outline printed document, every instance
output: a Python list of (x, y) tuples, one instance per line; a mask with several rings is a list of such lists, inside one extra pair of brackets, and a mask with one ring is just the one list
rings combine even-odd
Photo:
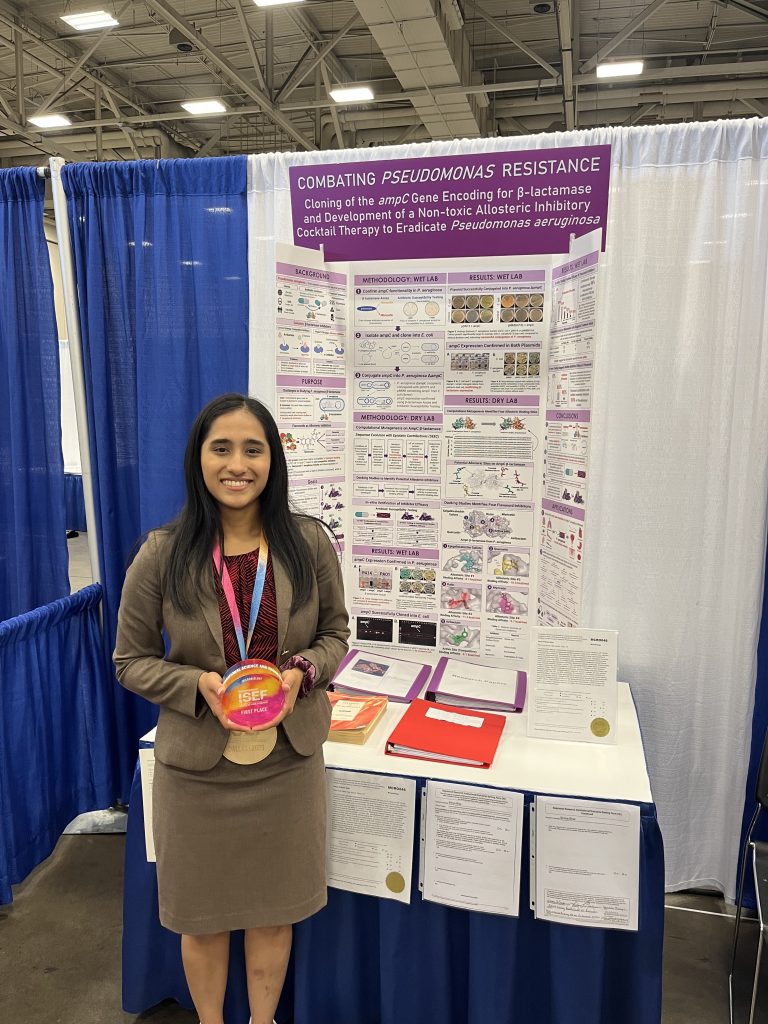
[(569, 924), (633, 931), (638, 929), (640, 822), (640, 809), (637, 805), (536, 796), (531, 827), (531, 876), (531, 901), (537, 918)]
[(153, 819), (153, 784), (155, 764), (154, 746), (150, 748), (140, 748), (139, 753), (142, 794), (146, 855), (147, 862), (152, 863), (156, 862), (152, 823)]
[(511, 791), (432, 781), (428, 781), (426, 789), (426, 813), (424, 818), (423, 869), (423, 894), (425, 899), (455, 907), (509, 916), (518, 916), (523, 812), (523, 795)]
[(396, 776), (351, 772), (328, 768), (326, 772), (328, 803), (327, 868), (328, 885), (335, 888), (409, 903), (410, 899), (415, 807), (415, 780)]
[(528, 735), (534, 737), (584, 741), (595, 743), (611, 744), (616, 742), (618, 690), (617, 685), (617, 658), (618, 636), (617, 631), (574, 628), (534, 627), (531, 632), (531, 661), (529, 677), (528, 716)]

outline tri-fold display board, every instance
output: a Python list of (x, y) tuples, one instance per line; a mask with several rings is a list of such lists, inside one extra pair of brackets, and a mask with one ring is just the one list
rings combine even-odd
[[(354, 645), (420, 661), (426, 654), (527, 670), (530, 626), (579, 626), (586, 537), (596, 296), (608, 190), (609, 147), (293, 168), (291, 172), (295, 239), (303, 246), (277, 246), (274, 284), (274, 401), (291, 480), (292, 499), (299, 509), (322, 517), (341, 539)], [(269, 401), (269, 387), (254, 389)], [(323, 243), (332, 263), (315, 247)], [(582, 234), (569, 248), (569, 234)]]

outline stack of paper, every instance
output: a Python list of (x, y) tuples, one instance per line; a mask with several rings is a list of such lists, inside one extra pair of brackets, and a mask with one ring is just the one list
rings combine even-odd
[(359, 744), (365, 743), (386, 709), (388, 703), (387, 698), (382, 696), (348, 695), (332, 692), (328, 696), (332, 710), (330, 729), (328, 739), (332, 741)]

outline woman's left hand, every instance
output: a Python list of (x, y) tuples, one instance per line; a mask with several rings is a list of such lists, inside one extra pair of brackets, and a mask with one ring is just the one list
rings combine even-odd
[(285, 697), (285, 706), (279, 717), (274, 720), (268, 725), (256, 727), (252, 731), (261, 731), (265, 729), (275, 727), (281, 723), (286, 717), (292, 713), (304, 678), (304, 674), (301, 669), (295, 668), (282, 671), (282, 687)]

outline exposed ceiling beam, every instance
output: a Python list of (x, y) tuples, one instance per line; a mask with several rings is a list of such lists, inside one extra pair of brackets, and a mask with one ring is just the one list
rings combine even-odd
[[(337, 141), (337, 148), (341, 149), (344, 148), (344, 137), (339, 118), (338, 109), (336, 104), (332, 104), (330, 110)], [(327, 67), (324, 61), (321, 61), (320, 67), (324, 85), (327, 93), (330, 94), (330, 81)]]
[(739, 101), (749, 110), (761, 117), (768, 117), (768, 106), (757, 101), (758, 100), (743, 97), (739, 97)]
[(267, 9), (265, 13), (265, 81), (266, 85), (265, 92), (271, 103), (274, 101), (274, 27), (273, 9)]
[(259, 87), (262, 91), (266, 91), (266, 83), (258, 57), (256, 53), (253, 40), (250, 29), (248, 25), (243, 5), (242, 0), (233, 0), (240, 25), (242, 30), (253, 68)]
[(317, 52), (312, 60), (305, 64), (300, 73), (292, 79), (291, 83), (286, 85), (281, 92), (281, 98), (284, 99), (293, 92), (298, 85), (320, 64), (324, 61), (338, 43), (347, 33), (359, 19), (359, 12), (355, 11), (352, 16), (332, 38)]
[(622, 123), (626, 126), (633, 126), (653, 111), (659, 104), (655, 102), (651, 102), (642, 105), (628, 118)]
[[(102, 31), (68, 70), (62, 80), (56, 88), (37, 108), (35, 113), (39, 115), (47, 111), (58, 98), (63, 95), (87, 61), (101, 44), (110, 34), (112, 30), (112, 25)], [(115, 14), (117, 20), (132, 4), (132, 0), (128, 0), (128, 2), (124, 3)]]
[[(685, 79), (716, 78), (768, 75), (768, 60), (762, 61), (738, 62), (652, 69), (647, 69), (638, 81), (644, 84)], [(535, 92), (558, 88), (558, 83), (549, 79), (530, 79), (503, 83), (487, 83), (476, 86), (450, 86), (426, 90), (394, 92), (377, 94), (375, 104), (405, 101), (429, 97), (481, 93), (508, 92)], [(574, 83), (580, 87), (600, 84), (606, 95), (615, 85), (606, 86), (605, 79), (598, 79), (594, 72), (574, 74)], [(319, 101), (306, 101), (300, 104), (288, 104), (281, 109), (286, 111), (305, 110), (331, 106), (332, 101), (324, 99)]]
[(768, 22), (768, 11), (744, 0), (717, 0), (724, 5), (736, 8), (741, 11), (748, 13), (762, 21)]
[(49, 155), (60, 155), (69, 160), (80, 160), (82, 156), (67, 147), (47, 138), (39, 133), (30, 129), (14, 120), (0, 114), (0, 127), (10, 132), (19, 138), (25, 140), (34, 148)]
[[(755, 87), (762, 89), (761, 95), (768, 97), (768, 82), (763, 82), (758, 86), (756, 82), (741, 92), (727, 83), (679, 84), (668, 86), (664, 89), (646, 90), (635, 88), (621, 88), (606, 94), (592, 92), (580, 94), (580, 113), (588, 111), (605, 112), (618, 108), (635, 108), (651, 103), (659, 105), (717, 101), (736, 103), (745, 99), (753, 103), (757, 101), (753, 99)], [(546, 97), (535, 98), (530, 96), (501, 101), (498, 105), (498, 116), (503, 119), (509, 116), (522, 117), (536, 116), (541, 113), (557, 113), (561, 108), (561, 98), (557, 94)]]
[[(37, 47), (42, 48), (58, 61), (64, 60), (69, 61), (77, 59), (77, 54), (73, 52), (70, 45), (64, 46), (62, 41), (56, 38), (49, 38), (41, 31), (42, 23), (36, 22), (27, 15), (22, 23), (16, 10), (9, 7), (5, 0), (0, 0), (0, 23), (14, 34), (19, 33), (25, 42), (34, 45), (25, 47), (25, 55), (27, 60), (43, 68), (59, 81), (65, 77), (65, 73), (34, 52)], [(81, 70), (84, 79), (77, 83), (76, 88), (93, 101), (95, 86), (101, 84), (108, 86), (117, 101), (136, 110), (141, 114), (147, 114), (146, 109), (135, 99), (123, 91), (126, 83), (116, 84), (116, 76), (99, 71), (95, 73), (85, 65)], [(174, 139), (189, 148), (193, 141), (181, 131), (174, 129)]]
[(473, 0), (464, 0), (464, 6), (472, 10), (481, 18), (489, 24), (506, 39), (528, 56), (536, 63), (543, 68), (550, 77), (559, 78), (559, 72), (518, 37), (512, 34), (502, 23), (492, 16)]
[[(286, 12), (315, 52), (317, 53), (325, 41), (314, 22), (300, 7), (287, 7)], [(326, 62), (331, 76), (336, 82), (346, 82), (350, 80), (350, 76), (345, 66), (335, 53), (329, 52)]]
[(570, 0), (556, 0), (556, 13), (561, 59), (564, 117), (566, 130), (573, 130), (576, 126), (575, 92), (573, 76), (572, 29)]
[(203, 158), (209, 156), (213, 149), (219, 141), (225, 129), (226, 125), (222, 125), (204, 144), (197, 152), (195, 155), (196, 158)]
[(513, 116), (506, 116), (504, 119), (505, 123), (514, 128), (519, 134), (524, 135), (529, 134), (529, 129), (517, 118)]
[(703, 52), (701, 56), (700, 63), (703, 64), (705, 63), (709, 54), (717, 27), (718, 15), (718, 10), (716, 6), (712, 14), (707, 32), (707, 36), (703, 46)]
[(275, 102), (282, 98), (286, 90), (295, 77), (299, 74), (303, 63), (314, 50), (313, 45), (307, 45), (302, 54), (284, 80), (282, 84), (277, 90), (275, 96)]
[(185, 18), (166, 0), (151, 0), (151, 7), (154, 12), (161, 15), (166, 22), (186, 36), (208, 60), (213, 65), (241, 89), (258, 105), (274, 124), (278, 127), (292, 140), (308, 151), (315, 149), (314, 144), (296, 128), (292, 121), (282, 113), (264, 93), (242, 77), (241, 73)]
[(19, 124), (25, 124), (26, 120), (25, 111), (24, 57), (23, 42), (23, 37), (20, 31), (14, 31), (15, 68), (16, 84), (16, 112)]
[(619, 46), (665, 4), (668, 0), (652, 0), (654, 1), (641, 11), (623, 28), (599, 49), (595, 55), (584, 63), (580, 69), (582, 73), (589, 72), (594, 68)]
[(140, 159), (140, 154), (130, 130), (120, 120), (121, 115), (118, 107), (110, 90), (102, 87), (105, 100), (112, 110), (118, 122), (118, 126), (123, 133), (130, 149), (136, 159)]
[(395, 145), (399, 145), (407, 143), (415, 134), (419, 133), (423, 130), (423, 126), (420, 120), (410, 125), (405, 127), (401, 133), (395, 139), (393, 143)]

